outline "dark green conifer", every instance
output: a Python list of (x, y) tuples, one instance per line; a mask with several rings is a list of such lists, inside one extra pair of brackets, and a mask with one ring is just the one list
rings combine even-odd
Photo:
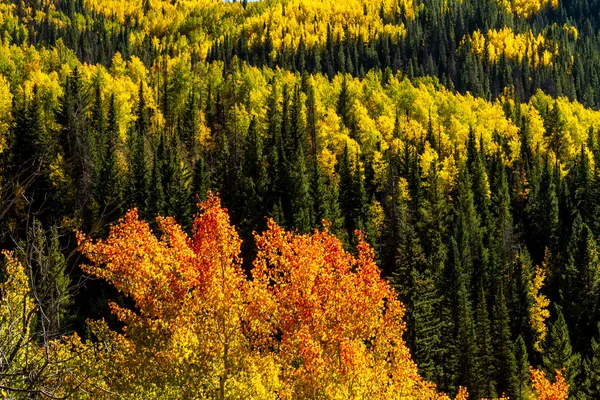
[(580, 354), (573, 352), (568, 327), (560, 307), (555, 304), (556, 319), (551, 325), (547, 345), (542, 360), (543, 368), (548, 376), (554, 376), (556, 370), (561, 370), (565, 368), (563, 375), (570, 386), (570, 395), (577, 390), (575, 384), (580, 371), (581, 361)]

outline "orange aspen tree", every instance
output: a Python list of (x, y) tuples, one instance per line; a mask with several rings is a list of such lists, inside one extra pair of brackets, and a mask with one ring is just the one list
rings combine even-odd
[(277, 337), (273, 342), (281, 369), (282, 390), (279, 395), (283, 398), (369, 398), (378, 399), (401, 398), (430, 399), (438, 396), (433, 387), (418, 376), (417, 369), (402, 338), (405, 328), (402, 318), (405, 311), (392, 287), (380, 277), (380, 271), (374, 262), (374, 254), (360, 234), (356, 257), (344, 250), (340, 241), (327, 230), (315, 232), (311, 235), (301, 235), (286, 231), (271, 220), (265, 233), (256, 237), (258, 252), (252, 273), (256, 290), (267, 294), (266, 308), (260, 304), (255, 304), (257, 316), (263, 312), (263, 318), (268, 321)]
[(123, 220), (112, 228), (107, 240), (94, 243), (79, 235), (82, 252), (94, 263), (84, 268), (86, 272), (106, 280), (133, 300), (135, 308), (126, 308), (111, 302), (110, 308), (124, 325), (123, 334), (111, 334), (122, 362), (115, 365), (113, 385), (119, 394), (132, 393), (159, 398), (215, 397), (219, 399), (232, 398), (274, 398), (278, 377), (270, 357), (251, 352), (242, 328), (246, 313), (246, 281), (238, 258), (241, 242), (218, 198), (210, 195), (200, 206), (200, 212), (195, 220), (192, 238), (188, 237), (172, 218), (157, 218), (160, 235), (155, 235), (146, 222), (140, 221), (136, 210), (129, 211)]

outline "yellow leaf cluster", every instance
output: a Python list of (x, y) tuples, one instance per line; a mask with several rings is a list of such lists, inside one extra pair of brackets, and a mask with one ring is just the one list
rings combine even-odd
[(534, 16), (542, 10), (547, 7), (551, 7), (555, 9), (558, 7), (558, 0), (499, 0), (500, 5), (504, 7), (508, 12), (513, 13), (525, 18), (530, 18)]
[[(482, 57), (487, 53), (489, 61), (496, 64), (500, 59), (502, 55), (509, 59), (522, 61), (524, 57), (527, 57), (531, 67), (546, 66), (551, 65), (553, 59), (553, 55), (557, 49), (557, 45), (552, 43), (541, 33), (536, 36), (531, 31), (516, 34), (508, 26), (498, 30), (494, 29), (490, 29), (485, 35), (479, 30), (475, 31), (469, 38), (471, 45), (471, 51)], [(465, 44), (464, 38), (461, 45)]]
[(364, 0), (350, 0), (341, 2), (331, 1), (294, 0), (283, 2), (278, 2), (266, 12), (248, 18), (245, 25), (245, 29), (249, 34), (249, 44), (254, 45), (259, 44), (259, 38), (263, 32), (265, 24), (270, 25), (274, 48), (277, 52), (283, 48), (297, 48), (301, 39), (308, 48), (315, 46), (322, 46), (326, 43), (329, 25), (335, 40), (345, 39), (347, 34), (354, 39), (361, 37), (366, 43), (384, 33), (394, 38), (406, 35), (404, 24), (397, 25), (383, 22), (380, 13), (382, 9), (385, 17), (392, 19), (396, 14), (405, 16), (408, 20), (414, 18), (413, 0), (386, 0), (382, 1)]
[(541, 293), (546, 277), (547, 266), (545, 264), (548, 261), (544, 261), (543, 267), (536, 266), (536, 269), (530, 289), (530, 295), (532, 296), (533, 300), (530, 311), (530, 324), (532, 329), (535, 333), (535, 339), (533, 345), (534, 349), (539, 352), (543, 352), (542, 347), (547, 335), (547, 331), (546, 320), (551, 316), (548, 308), (550, 303), (549, 299)]

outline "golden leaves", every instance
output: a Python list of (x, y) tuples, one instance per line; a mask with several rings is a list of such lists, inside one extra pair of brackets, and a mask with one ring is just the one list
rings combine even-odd
[(557, 370), (556, 375), (555, 382), (551, 383), (547, 380), (543, 371), (532, 368), (530, 369), (533, 388), (537, 395), (538, 400), (564, 400), (568, 398), (569, 385), (566, 381), (561, 371)]
[[(486, 54), (490, 62), (495, 63), (499, 62), (503, 55), (507, 58), (521, 61), (526, 56), (531, 67), (551, 65), (553, 58), (553, 54), (556, 50), (557, 46), (547, 39), (541, 33), (536, 36), (530, 31), (525, 33), (519, 33), (515, 34), (510, 27), (505, 27), (501, 29), (490, 29), (485, 35), (479, 30), (475, 31), (469, 38), (472, 52), (482, 57)], [(466, 44), (464, 39), (461, 45)]]
[[(206, 387), (205, 396), (227, 393), (244, 388), (246, 397), (270, 398), (278, 381), (273, 374), (273, 362), (269, 354), (251, 353), (249, 340), (244, 334), (248, 319), (247, 303), (250, 292), (238, 258), (241, 242), (218, 198), (209, 194), (208, 199), (199, 205), (200, 212), (194, 222), (192, 238), (188, 237), (172, 218), (156, 218), (161, 237), (156, 236), (147, 223), (139, 220), (137, 210), (130, 210), (118, 224), (113, 226), (106, 241), (90, 242), (84, 235), (78, 234), (82, 251), (94, 264), (83, 269), (110, 282), (120, 291), (132, 298), (136, 307), (135, 311), (111, 303), (112, 312), (125, 324), (125, 335), (116, 334), (114, 338), (118, 351), (125, 354), (121, 364), (114, 365), (113, 375), (123, 370), (132, 374), (128, 378), (115, 381), (116, 389), (124, 393), (138, 393), (139, 387), (135, 378), (152, 380), (158, 393), (177, 393), (176, 397), (188, 397), (194, 388)], [(255, 393), (271, 393), (262, 397)], [(265, 369), (254, 366), (263, 364)]]
[(558, 0), (499, 0), (500, 5), (501, 5), (509, 12), (514, 13), (522, 17), (526, 18), (530, 18), (534, 16), (542, 10), (547, 7), (551, 7), (555, 9), (558, 7)]
[(550, 313), (548, 309), (550, 302), (548, 298), (541, 293), (546, 277), (547, 265), (549, 254), (548, 249), (546, 249), (545, 259), (543, 263), (542, 267), (536, 266), (536, 269), (532, 284), (530, 288), (530, 294), (533, 298), (533, 300), (530, 311), (530, 324), (532, 329), (535, 334), (535, 339), (533, 345), (534, 349), (539, 352), (543, 351), (542, 346), (547, 335), (547, 331), (546, 320), (550, 317)]

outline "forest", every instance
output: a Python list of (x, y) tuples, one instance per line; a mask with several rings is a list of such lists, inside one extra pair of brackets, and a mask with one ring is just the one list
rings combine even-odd
[(0, 0), (0, 397), (66, 399), (486, 399), (551, 400), (600, 398), (600, 218), (600, 0), (119, 0)]

